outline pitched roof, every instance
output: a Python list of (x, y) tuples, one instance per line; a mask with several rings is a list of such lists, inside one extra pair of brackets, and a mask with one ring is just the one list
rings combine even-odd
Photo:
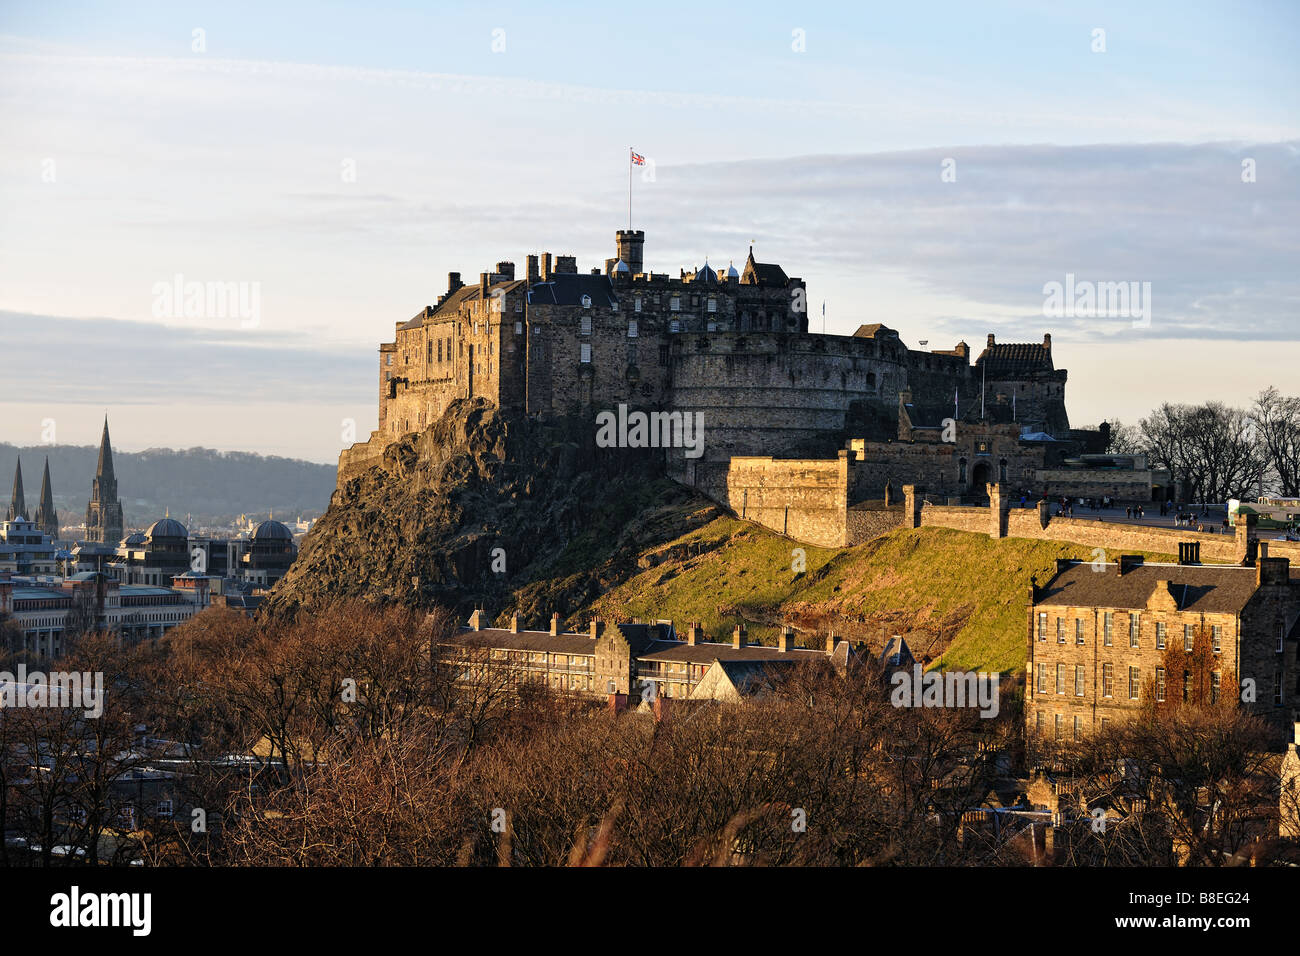
[(1052, 360), (1050, 347), (1042, 343), (1009, 343), (988, 345), (977, 359), (976, 364), (985, 366), (985, 375), (992, 377), (1038, 371), (1049, 371), (1054, 368)]
[(609, 276), (587, 273), (556, 273), (552, 272), (550, 281), (534, 283), (529, 290), (529, 303), (536, 304), (579, 305), (584, 295), (590, 296), (592, 307), (609, 308), (619, 304)]
[(1116, 565), (1107, 564), (1099, 571), (1093, 563), (1083, 562), (1070, 566), (1055, 575), (1041, 592), (1036, 604), (1042, 606), (1110, 607), (1139, 610), (1146, 608), (1159, 580), (1170, 582), (1170, 591), (1179, 611), (1214, 613), (1237, 613), (1243, 609), (1256, 590), (1255, 568), (1232, 565), (1191, 565), (1143, 564), (1120, 575)]
[(638, 657), (642, 660), (653, 660), (674, 662), (707, 663), (717, 660), (725, 663), (744, 662), (784, 662), (804, 660), (823, 660), (827, 657), (824, 651), (810, 648), (800, 648), (782, 652), (778, 648), (764, 645), (747, 645), (738, 649), (729, 643), (702, 642), (692, 645), (683, 642), (655, 641)]
[(788, 284), (788, 277), (782, 268), (776, 264), (755, 262), (751, 246), (745, 266), (740, 279), (740, 284), (750, 284), (762, 286), (772, 286), (783, 287)]
[(564, 632), (552, 636), (549, 631), (526, 631), (512, 632), (506, 628), (483, 628), (477, 631), (462, 626), (453, 644), (460, 646), (473, 646), (478, 645), (509, 650), (548, 652), (572, 655), (594, 655), (596, 641), (587, 634)]

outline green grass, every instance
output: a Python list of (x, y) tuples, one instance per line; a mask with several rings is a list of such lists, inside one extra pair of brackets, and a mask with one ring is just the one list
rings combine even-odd
[[(616, 620), (670, 618), (681, 628), (694, 619), (701, 622), (714, 640), (725, 640), (734, 624), (747, 619), (750, 640), (772, 643), (780, 620), (795, 622), (824, 637), (826, 622), (834, 620), (838, 631), (850, 640), (909, 632), (918, 656), (930, 647), (937, 657), (935, 666), (967, 670), (1024, 671), (1028, 584), (1035, 573), (1041, 585), (1054, 574), (1056, 558), (1093, 559), (1093, 548), (1059, 542), (1009, 538), (996, 541), (980, 534), (937, 528), (896, 531), (850, 549), (824, 549), (802, 546), (756, 526), (730, 518), (720, 518), (662, 548), (669, 557), (604, 595), (587, 609)], [(806, 571), (798, 574), (792, 567), (794, 547), (806, 552)], [(1147, 560), (1170, 560), (1168, 555), (1146, 554)]]

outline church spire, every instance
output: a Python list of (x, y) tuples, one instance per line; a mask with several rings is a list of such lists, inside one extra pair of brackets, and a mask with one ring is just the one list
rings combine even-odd
[(105, 479), (114, 480), (112, 452), (107, 417), (105, 416), (97, 469), (97, 478), (103, 483)]
[(18, 517), (26, 517), (26, 508), (24, 496), (21, 467), (21, 458), (19, 457), (17, 462), (10, 505), (7, 514), (7, 520), (13, 521)]
[(87, 541), (115, 545), (123, 535), (123, 511), (117, 490), (108, 425), (106, 415), (102, 435), (97, 472), (92, 482), (92, 496), (88, 504), (85, 524)]
[(53, 500), (49, 469), (48, 456), (46, 456), (44, 466), (39, 504), (35, 518), (35, 522), (43, 534), (49, 535), (53, 539), (59, 539), (59, 527), (57, 513)]

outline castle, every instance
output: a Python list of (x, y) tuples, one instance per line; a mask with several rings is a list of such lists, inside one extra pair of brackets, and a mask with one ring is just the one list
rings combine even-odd
[(1142, 502), (1171, 495), (1167, 475), (1147, 468), (1142, 456), (1105, 456), (1106, 430), (1082, 432), (1070, 428), (1064, 395), (1067, 372), (1054, 365), (1050, 333), (1036, 343), (999, 343), (991, 333), (979, 356), (964, 341), (947, 350), (912, 350), (885, 324), (862, 325), (851, 336), (809, 332), (807, 285), (777, 264), (756, 262), (752, 247), (742, 269), (715, 270), (708, 263), (677, 276), (645, 270), (644, 231), (618, 230), (614, 257), (583, 274), (574, 256), (528, 255), (523, 277), (505, 260), (470, 286), (451, 272), (445, 293), (408, 321), (398, 323), (393, 341), (379, 346), (379, 427), (368, 440), (342, 452), (340, 482), (407, 433), (425, 429), (456, 399), (479, 398), (535, 416), (591, 415), (623, 405), (699, 416), (706, 434), (701, 458), (670, 447), (665, 454), (669, 475), (708, 494), (738, 514), (810, 543), (838, 546), (861, 540), (875, 524), (866, 503), (898, 506), (902, 484), (918, 484), (934, 495), (982, 497), (993, 481), (1022, 493), (1111, 497)]

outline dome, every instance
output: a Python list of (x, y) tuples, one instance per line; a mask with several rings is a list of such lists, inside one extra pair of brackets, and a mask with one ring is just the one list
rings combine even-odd
[(278, 540), (292, 540), (293, 536), (287, 526), (280, 522), (273, 520), (267, 520), (260, 523), (252, 534), (252, 540), (257, 541)]
[(699, 269), (695, 272), (694, 280), (700, 282), (712, 283), (717, 281), (717, 276), (715, 271), (708, 265), (707, 262)]
[(123, 539), (121, 544), (125, 546), (133, 546), (145, 544), (146, 539), (145, 534), (137, 531), (130, 534)]
[(730, 279), (734, 278), (738, 279), (740, 277), (740, 273), (734, 268), (734, 260), (729, 266), (726, 272), (726, 277)]
[(176, 520), (168, 517), (155, 522), (146, 532), (147, 539), (152, 539), (165, 537), (182, 538), (188, 538), (187, 529)]

